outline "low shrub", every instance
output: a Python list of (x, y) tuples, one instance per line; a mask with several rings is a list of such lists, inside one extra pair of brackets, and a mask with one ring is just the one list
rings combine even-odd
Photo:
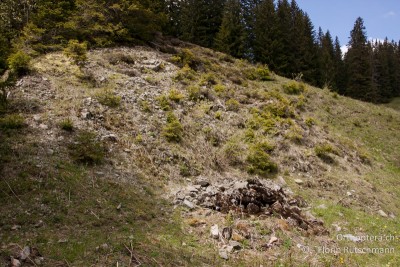
[(96, 98), (101, 104), (109, 107), (114, 108), (119, 106), (121, 102), (121, 97), (120, 97), (116, 95), (110, 90), (103, 90), (103, 91), (96, 94)]
[(328, 143), (318, 144), (314, 149), (316, 155), (324, 161), (328, 163), (333, 163), (334, 161), (334, 159), (330, 156), (333, 154), (339, 155), (335, 147)]
[(67, 47), (63, 51), (65, 55), (73, 60), (75, 64), (79, 65), (83, 65), (87, 60), (87, 43), (85, 42), (80, 43), (78, 40), (69, 40)]
[(157, 100), (159, 105), (162, 110), (167, 111), (171, 110), (171, 104), (168, 97), (165, 95), (161, 95), (155, 99)]
[(293, 95), (297, 95), (305, 91), (305, 84), (301, 82), (292, 81), (282, 85), (282, 86), (285, 93)]
[(169, 92), (168, 97), (170, 100), (178, 103), (184, 98), (184, 97), (185, 96), (176, 89), (171, 89)]
[(9, 67), (12, 71), (18, 75), (23, 75), (28, 73), (30, 69), (30, 65), (31, 57), (27, 54), (22, 51), (18, 51), (18, 52), (11, 54), (8, 58), (8, 63)]
[(275, 173), (278, 171), (278, 167), (276, 163), (271, 160), (269, 154), (263, 149), (257, 146), (255, 146), (250, 149), (249, 155), (247, 157), (246, 161), (248, 165), (247, 168), (248, 173), (253, 174), (259, 175), (265, 177), (269, 176), (270, 174)]
[(73, 121), (69, 118), (67, 118), (63, 120), (59, 123), (61, 129), (69, 132), (72, 132), (74, 128), (73, 125)]
[(185, 65), (181, 70), (180, 69), (174, 79), (177, 81), (179, 81), (187, 84), (188, 83), (187, 81), (195, 80), (197, 75), (195, 71), (188, 66), (190, 65)]
[(0, 129), (8, 130), (11, 129), (19, 129), (23, 127), (24, 125), (24, 119), (21, 115), (15, 114), (10, 114), (12, 115), (7, 115), (2, 118), (0, 118)]
[(174, 142), (178, 143), (181, 142), (183, 134), (183, 128), (177, 117), (171, 112), (170, 111), (167, 115), (167, 122), (163, 129), (162, 134), (169, 142)]
[(188, 87), (187, 88), (188, 96), (189, 100), (196, 101), (198, 101), (201, 97), (201, 90), (199, 86), (190, 86)]
[(264, 66), (266, 67), (260, 67), (248, 69), (245, 72), (247, 79), (252, 80), (268, 81), (272, 81), (273, 79), (269, 70), (268, 67)]
[(240, 106), (239, 102), (235, 99), (231, 99), (227, 100), (225, 104), (226, 104), (226, 107), (228, 111), (235, 111), (235, 112), (239, 111)]
[(102, 163), (104, 159), (106, 151), (104, 144), (97, 140), (95, 133), (90, 132), (86, 131), (81, 131), (76, 137), (73, 143), (71, 143), (68, 147), (70, 151), (71, 158), (76, 162), (82, 164), (93, 165)]

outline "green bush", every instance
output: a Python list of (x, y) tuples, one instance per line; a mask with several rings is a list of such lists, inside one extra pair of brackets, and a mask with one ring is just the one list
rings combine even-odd
[(5, 117), (1, 118), (0, 119), (0, 129), (8, 130), (9, 129), (19, 129), (23, 127), (24, 125), (24, 119), (21, 115), (13, 114), (11, 115), (6, 115)]
[(190, 86), (185, 89), (189, 92), (188, 93), (189, 100), (196, 101), (200, 99), (202, 95), (201, 96), (201, 91), (199, 86)]
[(276, 163), (271, 160), (269, 154), (262, 148), (257, 146), (253, 146), (255, 147), (252, 147), (248, 156), (247, 157), (246, 161), (248, 165), (247, 170), (250, 174), (254, 174), (266, 177), (272, 173), (276, 173), (278, 171), (278, 167)]
[(177, 89), (171, 89), (169, 92), (168, 97), (170, 100), (178, 103), (184, 98), (184, 95), (180, 93)]
[(235, 99), (230, 99), (226, 101), (226, 107), (228, 111), (235, 111), (235, 112), (239, 111), (240, 106), (239, 102)]
[(171, 112), (170, 111), (167, 115), (167, 122), (163, 129), (162, 134), (169, 142), (174, 142), (179, 143), (182, 139), (183, 132), (183, 128), (177, 117)]
[(119, 106), (121, 102), (121, 97), (117, 96), (110, 90), (103, 90), (103, 91), (96, 94), (96, 98), (101, 104), (109, 107), (114, 108)]
[(338, 155), (338, 152), (335, 147), (334, 148), (331, 144), (325, 143), (317, 145), (314, 149), (316, 155), (324, 161), (329, 163), (333, 163), (334, 161), (334, 160), (331, 156), (331, 154), (335, 154)]
[(246, 77), (250, 80), (270, 81), (273, 80), (273, 79), (269, 70), (268, 67), (264, 66), (266, 67), (260, 67), (248, 69), (245, 71)]
[(23, 75), (29, 72), (30, 68), (30, 65), (31, 57), (27, 54), (21, 51), (11, 54), (8, 58), (8, 64), (10, 69), (14, 72), (19, 75)]
[(96, 138), (96, 134), (88, 131), (83, 131), (78, 134), (75, 139), (73, 143), (71, 143), (68, 147), (70, 151), (70, 154), (73, 160), (78, 163), (91, 165), (98, 164), (102, 163), (104, 159), (106, 150), (105, 146), (100, 142)]
[(174, 79), (177, 81), (181, 81), (183, 83), (189, 83), (186, 81), (195, 80), (196, 78), (196, 72), (187, 65), (185, 65), (181, 70), (180, 69)]
[(60, 128), (66, 131), (71, 132), (72, 132), (74, 128), (73, 125), (73, 121), (69, 118), (67, 118), (63, 120), (60, 123)]
[(293, 95), (297, 95), (305, 91), (305, 84), (300, 82), (292, 81), (282, 85), (282, 86), (285, 93)]
[(157, 102), (158, 100), (158, 104), (159, 104), (161, 109), (165, 111), (169, 111), (171, 108), (171, 104), (168, 97), (166, 95), (162, 95), (156, 98)]
[(80, 44), (78, 40), (70, 40), (68, 43), (67, 47), (63, 50), (65, 55), (73, 60), (75, 64), (79, 65), (83, 65), (87, 60), (87, 43), (85, 42), (81, 43)]

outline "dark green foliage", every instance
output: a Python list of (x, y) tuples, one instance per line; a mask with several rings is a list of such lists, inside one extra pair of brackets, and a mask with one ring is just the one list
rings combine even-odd
[(74, 130), (73, 123), (73, 121), (69, 118), (67, 118), (63, 120), (59, 123), (61, 129), (66, 131), (71, 132)]
[(261, 143), (255, 145), (251, 148), (246, 160), (247, 164), (248, 164), (247, 169), (250, 174), (256, 174), (261, 176), (268, 177), (269, 175), (278, 171), (278, 167), (276, 163), (271, 160), (269, 155), (270, 154), (266, 153), (274, 148), (268, 145)]
[(297, 95), (303, 92), (304, 92), (305, 88), (305, 84), (300, 82), (293, 81), (288, 83), (287, 83), (283, 85), (284, 92), (288, 94)]
[(87, 58), (87, 43), (85, 42), (81, 43), (80, 44), (78, 40), (70, 40), (67, 46), (64, 50), (64, 54), (69, 57), (78, 65), (82, 65), (86, 62)]
[(78, 163), (90, 165), (99, 164), (103, 162), (105, 155), (106, 149), (103, 143), (97, 140), (95, 133), (90, 132), (86, 131), (82, 131), (76, 136), (74, 141), (68, 147), (70, 151), (71, 158)]
[(177, 117), (171, 112), (170, 111), (167, 115), (167, 122), (163, 129), (162, 135), (170, 142), (174, 142), (179, 143), (182, 139), (183, 132), (183, 128)]
[(24, 119), (22, 116), (15, 114), (11, 114), (13, 115), (7, 115), (1, 118), (0, 119), (0, 129), (6, 130), (19, 129), (23, 127), (24, 125)]
[(231, 55), (237, 57), (243, 57), (245, 53), (245, 27), (243, 23), (243, 16), (240, 1), (238, 0), (227, 0), (224, 8), (222, 22), (221, 26), (218, 33), (216, 37), (215, 44), (216, 49), (220, 51)]
[(347, 72), (347, 83), (346, 94), (355, 98), (363, 100), (374, 101), (376, 98), (376, 92), (372, 88), (372, 69), (370, 57), (371, 53), (371, 50), (367, 43), (367, 36), (365, 30), (364, 23), (362, 18), (358, 18), (355, 23), (353, 30), (351, 32), (351, 38), (349, 44), (350, 48), (345, 57), (345, 61)]
[(29, 72), (30, 67), (30, 63), (31, 57), (25, 53), (21, 51), (18, 51), (18, 52), (11, 54), (8, 59), (8, 64), (10, 69), (18, 75), (23, 75)]

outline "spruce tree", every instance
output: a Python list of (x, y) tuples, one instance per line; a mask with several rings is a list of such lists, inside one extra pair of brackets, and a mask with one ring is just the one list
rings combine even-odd
[(231, 55), (237, 57), (243, 57), (245, 53), (245, 34), (243, 22), (243, 15), (240, 2), (239, 0), (228, 0), (225, 4), (223, 15), (222, 22), (220, 29), (216, 37), (215, 44), (215, 48), (220, 51)]
[(345, 58), (345, 61), (347, 73), (347, 83), (346, 94), (357, 99), (369, 101), (376, 101), (376, 92), (372, 88), (372, 75), (371, 56), (370, 54), (372, 50), (368, 45), (364, 23), (363, 19), (360, 16), (356, 21), (350, 35), (349, 48)]
[(344, 94), (345, 82), (345, 72), (343, 58), (341, 47), (338, 37), (336, 36), (334, 44), (334, 66), (335, 72), (334, 70), (335, 75), (334, 80), (334, 84), (333, 89), (337, 92), (341, 94)]

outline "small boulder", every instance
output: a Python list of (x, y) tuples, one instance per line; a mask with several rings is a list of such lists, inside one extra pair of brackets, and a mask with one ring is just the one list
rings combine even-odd
[(387, 218), (388, 216), (383, 210), (379, 210), (378, 213), (381, 217)]
[(210, 230), (211, 237), (214, 239), (218, 239), (219, 237), (219, 228), (217, 224), (216, 224), (212, 226)]

